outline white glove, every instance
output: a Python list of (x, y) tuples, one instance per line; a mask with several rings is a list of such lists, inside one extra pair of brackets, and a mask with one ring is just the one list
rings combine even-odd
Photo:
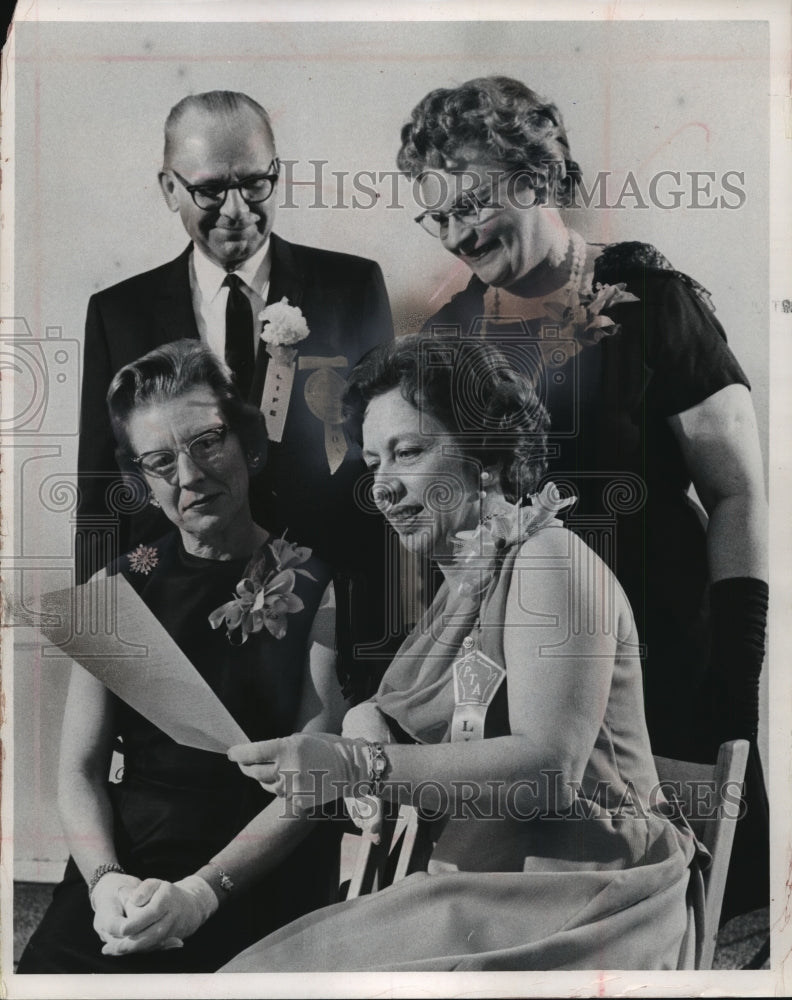
[(363, 788), (369, 786), (369, 757), (368, 744), (362, 739), (350, 740), (331, 734), (299, 733), (285, 738), (236, 746), (228, 751), (229, 759), (238, 763), (243, 773), (259, 781), (266, 790), (291, 801), (298, 810), (306, 811), (346, 795), (358, 796)]
[(95, 913), (93, 924), (95, 930), (104, 943), (117, 933), (126, 916), (126, 901), (130, 892), (140, 885), (141, 879), (125, 873), (109, 872), (102, 876), (96, 884), (90, 896), (90, 901)]
[(392, 735), (383, 715), (376, 704), (370, 700), (357, 705), (348, 710), (344, 717), (342, 727), (342, 736), (346, 738), (363, 738), (373, 742), (388, 743), (393, 741)]
[(146, 879), (128, 896), (126, 910), (128, 915), (118, 928), (120, 932), (107, 941), (102, 950), (103, 954), (116, 955), (181, 947), (185, 939), (194, 933), (218, 909), (218, 899), (208, 883), (198, 875), (193, 875), (174, 883), (156, 879)]

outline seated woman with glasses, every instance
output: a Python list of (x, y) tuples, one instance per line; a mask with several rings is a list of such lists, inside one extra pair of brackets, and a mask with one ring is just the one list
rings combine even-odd
[[(63, 728), (59, 780), (59, 804), (71, 858), (50, 907), (21, 958), (19, 973), (211, 972), (260, 935), (327, 901), (339, 843), (330, 824), (301, 819), (285, 820), (267, 808), (273, 798), (222, 755), (181, 746), (116, 697), (79, 665), (73, 667)], [(344, 706), (335, 671), (333, 595), (329, 569), (306, 549), (274, 537), (252, 520), (248, 497), (249, 477), (265, 468), (267, 444), (263, 415), (240, 399), (227, 367), (197, 341), (183, 340), (160, 347), (118, 372), (109, 390), (108, 403), (122, 467), (139, 470), (150, 490), (150, 502), (169, 517), (175, 529), (155, 544), (139, 546), (106, 569), (125, 578), (248, 735), (261, 739), (316, 729), (338, 731)], [(116, 738), (123, 740), (124, 765), (121, 783), (107, 782)]]

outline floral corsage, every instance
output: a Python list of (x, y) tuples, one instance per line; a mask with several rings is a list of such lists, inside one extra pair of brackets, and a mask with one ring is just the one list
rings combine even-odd
[(246, 568), (245, 574), (236, 587), (233, 599), (215, 609), (209, 616), (209, 623), (214, 630), (225, 623), (229, 641), (235, 645), (242, 645), (250, 634), (261, 631), (265, 627), (277, 639), (283, 638), (287, 631), (286, 615), (304, 610), (304, 603), (294, 592), (297, 574), (315, 580), (310, 571), (299, 567), (311, 557), (311, 549), (286, 541), (285, 537), (272, 540), (262, 546)]
[(265, 343), (267, 352), (277, 362), (287, 365), (292, 363), (297, 353), (295, 345), (309, 336), (309, 329), (302, 311), (297, 307), (290, 304), (285, 296), (279, 302), (268, 305), (259, 314), (259, 319), (262, 323), (261, 340)]
[(602, 311), (620, 303), (638, 302), (639, 298), (626, 290), (626, 283), (622, 282), (613, 285), (596, 283), (590, 291), (570, 292), (567, 303), (548, 299), (544, 304), (549, 316), (561, 325), (561, 336), (574, 338), (586, 345), (597, 344), (603, 337), (617, 335), (621, 326)]
[(454, 537), (454, 558), (457, 565), (468, 572), (462, 574), (458, 587), (459, 593), (466, 598), (475, 598), (485, 590), (492, 578), (497, 560), (500, 554), (512, 545), (520, 543), (553, 521), (559, 512), (575, 502), (576, 496), (563, 498), (554, 483), (550, 482), (545, 485), (541, 492), (530, 497), (531, 506), (523, 506), (504, 502), (496, 512), (485, 518), (474, 530), (460, 531)]

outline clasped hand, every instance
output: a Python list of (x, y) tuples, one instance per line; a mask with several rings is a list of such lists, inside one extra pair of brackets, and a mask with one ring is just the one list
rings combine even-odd
[(93, 926), (104, 943), (102, 953), (106, 955), (120, 955), (138, 952), (181, 947), (185, 938), (189, 937), (211, 916), (218, 904), (212, 889), (198, 876), (192, 876), (175, 883), (151, 878), (144, 881), (125, 875), (120, 883), (116, 875), (112, 884), (107, 875), (98, 884), (91, 899), (97, 911)]

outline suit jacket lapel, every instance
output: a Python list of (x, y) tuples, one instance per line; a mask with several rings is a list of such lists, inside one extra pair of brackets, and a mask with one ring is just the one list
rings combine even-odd
[[(291, 244), (271, 233), (271, 269), (267, 305), (281, 301), (284, 297), (288, 299), (290, 305), (300, 307), (305, 285), (302, 271), (296, 259)], [(264, 343), (259, 341), (257, 350), (255, 368), (248, 401), (259, 407), (261, 402), (269, 359)]]
[(289, 304), (300, 307), (304, 293), (305, 283), (302, 269), (297, 259), (291, 244), (271, 233), (272, 260), (269, 291), (267, 300), (267, 304), (278, 302), (285, 297), (289, 300)]
[(192, 247), (191, 243), (163, 272), (159, 290), (154, 294), (153, 311), (158, 319), (160, 344), (183, 338), (199, 339), (199, 333), (193, 307), (189, 273), (189, 264)]

